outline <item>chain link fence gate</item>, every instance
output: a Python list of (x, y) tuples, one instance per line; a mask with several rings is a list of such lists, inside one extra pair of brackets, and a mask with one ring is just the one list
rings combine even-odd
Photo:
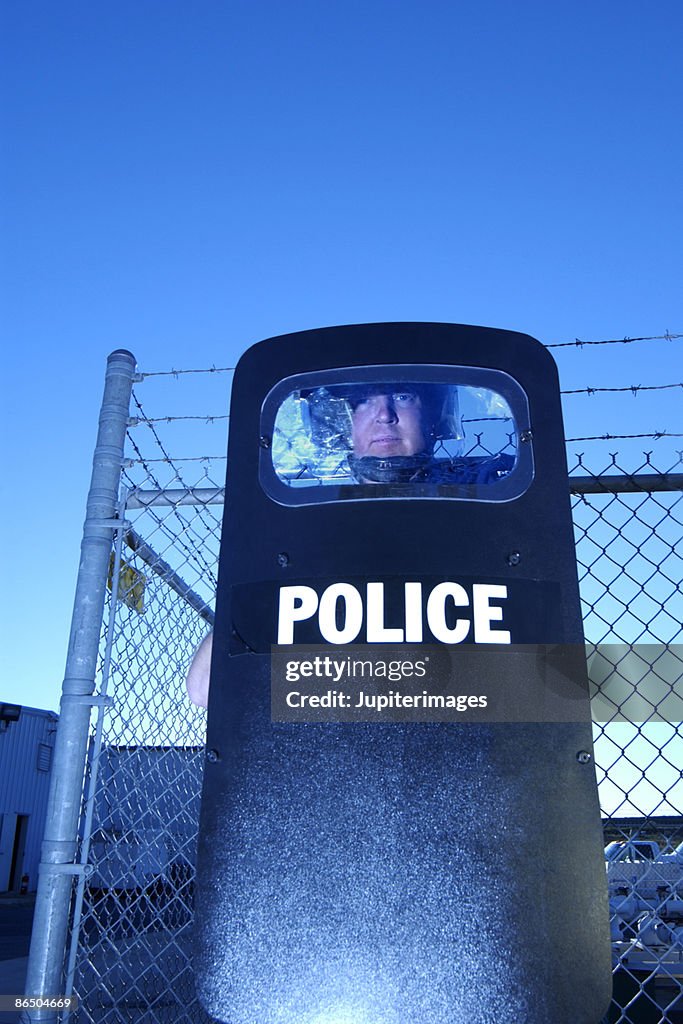
[[(191, 656), (212, 625), (225, 469), (225, 416), (147, 415), (133, 386), (154, 375), (137, 375), (130, 353), (111, 354), (82, 550), (96, 549), (83, 588), (96, 599), (95, 633), (80, 620), (78, 592), (57, 749), (26, 991), (76, 993), (79, 1009), (60, 1015), (47, 1009), (23, 1015), (26, 1021), (70, 1020), (75, 1024), (199, 1024), (208, 1020), (195, 996), (192, 967), (192, 920), (194, 864), (206, 713), (189, 702), (183, 682)], [(594, 694), (596, 764), (606, 832), (615, 971), (615, 995), (609, 1022), (682, 1021), (683, 927), (683, 712), (679, 712), (681, 670), (683, 477), (680, 452), (674, 466), (631, 455), (590, 462), (580, 455), (570, 466), (579, 571)], [(203, 429), (202, 440), (184, 435), (191, 451), (218, 450), (217, 456), (171, 457), (160, 424)], [(225, 405), (225, 378), (217, 394)], [(191, 392), (197, 379), (185, 376)]]

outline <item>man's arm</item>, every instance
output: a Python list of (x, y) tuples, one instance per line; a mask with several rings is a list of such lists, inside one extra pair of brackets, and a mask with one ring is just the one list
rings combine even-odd
[(213, 636), (211, 632), (201, 642), (195, 653), (186, 677), (186, 685), (189, 696), (192, 702), (201, 707), (208, 707), (209, 681)]

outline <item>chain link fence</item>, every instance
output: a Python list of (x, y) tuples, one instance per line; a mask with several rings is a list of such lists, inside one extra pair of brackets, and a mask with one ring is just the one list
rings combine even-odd
[[(147, 414), (140, 398), (149, 381), (139, 377), (133, 392), (114, 550), (110, 558), (103, 631), (79, 827), (79, 862), (88, 866), (77, 877), (70, 903), (66, 965), (67, 983), (79, 997), (79, 1008), (66, 1017), (80, 1024), (155, 1024), (208, 1021), (195, 996), (192, 967), (192, 931), (194, 860), (202, 773), (205, 712), (188, 701), (184, 680), (193, 652), (212, 625), (225, 469), (226, 416), (196, 416), (171, 409), (175, 396), (163, 374), (161, 396), (166, 415)], [(668, 449), (646, 457), (627, 446), (624, 456), (570, 453), (570, 474), (582, 601), (596, 708), (595, 739), (596, 767), (605, 821), (615, 974), (610, 1022), (683, 1021), (683, 735), (681, 723), (661, 702), (681, 692), (683, 599), (681, 455)], [(226, 373), (215, 369), (198, 376), (174, 374), (197, 408), (213, 387), (218, 409), (225, 407)], [(645, 689), (655, 699), (633, 714), (626, 703)]]
[(596, 766), (604, 822), (614, 970), (614, 993), (609, 1022), (683, 1022), (683, 735), (682, 730), (683, 624), (683, 550), (683, 506), (680, 452), (674, 465), (658, 467), (650, 454), (625, 460), (613, 453), (598, 474), (583, 456), (577, 458), (570, 474), (570, 483), (583, 478), (572, 503), (593, 707)]

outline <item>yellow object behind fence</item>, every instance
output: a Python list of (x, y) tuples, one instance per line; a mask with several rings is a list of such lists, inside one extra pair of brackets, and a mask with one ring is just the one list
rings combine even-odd
[[(119, 573), (117, 599), (124, 602), (126, 606), (142, 614), (144, 609), (145, 576), (121, 558)], [(114, 555), (112, 551), (109, 564), (108, 585), (110, 591), (112, 590), (114, 561)]]

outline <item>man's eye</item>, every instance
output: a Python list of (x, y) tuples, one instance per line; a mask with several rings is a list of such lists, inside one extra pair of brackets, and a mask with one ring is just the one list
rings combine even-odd
[(406, 392), (404, 393), (397, 393), (392, 396), (394, 402), (402, 404), (409, 404), (413, 403), (415, 399), (415, 394)]

